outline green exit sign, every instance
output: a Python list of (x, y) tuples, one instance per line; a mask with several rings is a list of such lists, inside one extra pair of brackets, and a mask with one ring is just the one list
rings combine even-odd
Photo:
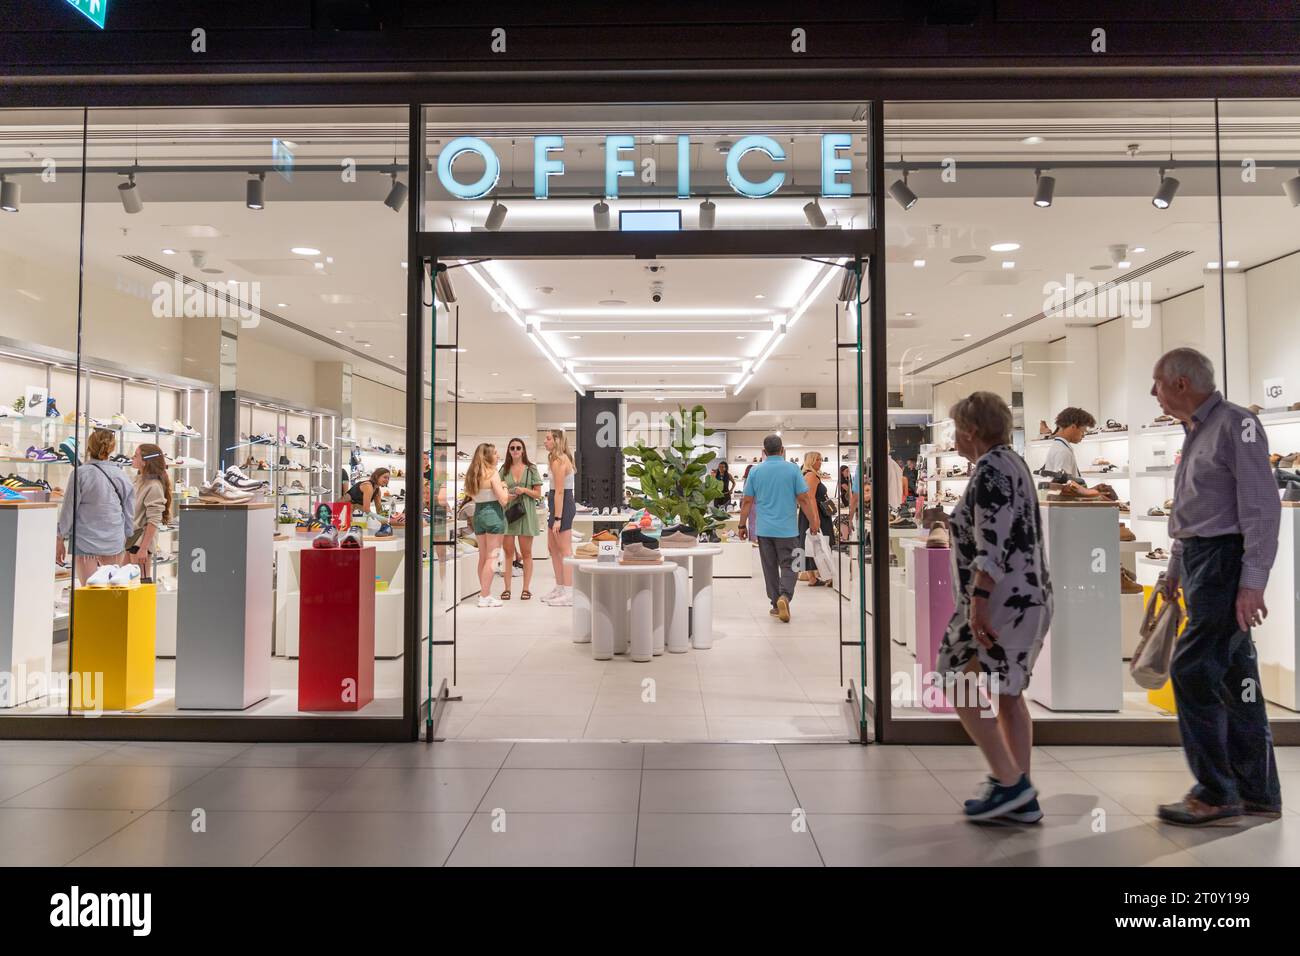
[(101, 29), (105, 27), (108, 0), (66, 0), (74, 7), (93, 22)]

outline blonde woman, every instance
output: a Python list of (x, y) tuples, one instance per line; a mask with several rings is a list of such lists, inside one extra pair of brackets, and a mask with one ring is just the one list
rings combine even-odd
[(548, 496), (547, 542), (557, 584), (553, 590), (541, 598), (541, 602), (554, 606), (572, 606), (572, 568), (564, 564), (564, 559), (572, 555), (572, 529), (576, 508), (575, 493), (575, 465), (563, 429), (552, 429), (547, 431), (544, 442), (547, 453), (551, 489)]
[[(829, 495), (820, 473), (823, 462), (822, 453), (815, 451), (805, 452), (801, 471), (809, 492), (814, 497), (814, 505), (821, 517), (829, 519), (827, 512), (831, 509), (827, 503)], [(805, 579), (811, 587), (830, 586), (831, 582), (820, 580), (815, 564), (805, 556)], [(799, 540), (802, 546), (810, 526), (808, 519), (801, 510), (798, 515)], [(828, 519), (825, 527), (829, 528), (830, 524)]]
[(491, 587), (495, 571), (495, 558), (501, 551), (507, 524), (504, 515), (504, 507), (510, 498), (506, 487), (496, 470), (498, 456), (495, 446), (489, 443), (482, 443), (477, 446), (465, 477), (465, 493), (475, 504), (472, 526), (475, 533), (478, 550), (478, 576), (480, 584), (479, 608), (502, 607), (502, 602), (491, 595)]

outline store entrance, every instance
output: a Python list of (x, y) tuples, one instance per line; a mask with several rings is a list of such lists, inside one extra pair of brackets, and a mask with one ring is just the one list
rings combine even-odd
[[(870, 231), (831, 233), (422, 234), (427, 328), (425, 424), (431, 545), (423, 583), (425, 728), (433, 739), (864, 740), (870, 702), (869, 564), (859, 492), (864, 462), (865, 340), (858, 317)], [(821, 536), (808, 537), (791, 489), (786, 507), (796, 547), (769, 551), (757, 512), (741, 514), (748, 471), (772, 457), (813, 487)], [(788, 621), (771, 613), (764, 558), (776, 566), (775, 587), (791, 590)], [(763, 448), (770, 435), (782, 439), (777, 455)], [(502, 504), (490, 479), (501, 478)]]

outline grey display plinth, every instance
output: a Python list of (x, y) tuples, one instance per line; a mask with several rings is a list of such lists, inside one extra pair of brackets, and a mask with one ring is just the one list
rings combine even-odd
[(1121, 678), (1122, 656), (1118, 526), (1115, 503), (1046, 502), (1042, 507), (1046, 532), (1047, 561), (1052, 582), (1054, 610), (1050, 629), (1033, 673), (1028, 696), (1050, 709), (1060, 711), (1120, 711), (1123, 700)]
[(176, 708), (242, 710), (269, 696), (272, 642), (272, 541), (275, 511), (269, 502), (244, 505), (183, 504), (180, 514), (176, 674)]

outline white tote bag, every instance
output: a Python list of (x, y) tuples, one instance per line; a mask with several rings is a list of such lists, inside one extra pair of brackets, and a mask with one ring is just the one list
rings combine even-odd
[(811, 529), (805, 533), (804, 552), (805, 559), (811, 558), (821, 579), (833, 582), (835, 571), (835, 560), (830, 547), (829, 538), (825, 535), (816, 534)]
[[(1165, 582), (1163, 573), (1159, 579), (1146, 608), (1140, 631), (1141, 639), (1130, 663), (1130, 673), (1135, 682), (1144, 689), (1157, 690), (1163, 687), (1169, 679), (1171, 663), (1175, 641), (1183, 620), (1183, 610), (1176, 600), (1172, 601), (1164, 600), (1159, 596)], [(1154, 610), (1158, 602), (1160, 606), (1159, 611)]]

